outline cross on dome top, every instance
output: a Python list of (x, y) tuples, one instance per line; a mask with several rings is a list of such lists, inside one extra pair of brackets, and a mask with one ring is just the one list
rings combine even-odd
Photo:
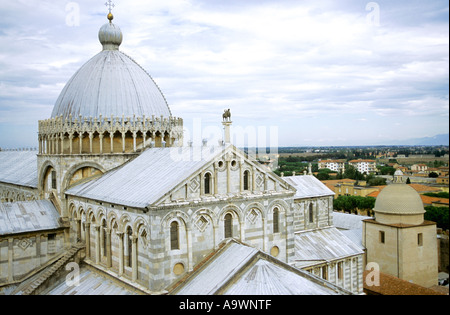
[(107, 5), (109, 12), (110, 14), (112, 10), (115, 6), (115, 4), (111, 1), (113, 0), (108, 0), (105, 4), (106, 7)]
[(111, 23), (113, 19), (112, 9), (116, 6), (115, 5), (112, 1), (113, 0), (107, 0), (109, 1), (105, 2), (105, 6), (108, 8), (109, 12), (107, 16), (107, 17), (110, 22)]
[(119, 27), (111, 22), (114, 18), (111, 12), (115, 5), (112, 0), (108, 0), (105, 4), (109, 11), (107, 16), (109, 23), (104, 24), (99, 31), (99, 40), (103, 46), (103, 50), (118, 50), (123, 38), (122, 33)]

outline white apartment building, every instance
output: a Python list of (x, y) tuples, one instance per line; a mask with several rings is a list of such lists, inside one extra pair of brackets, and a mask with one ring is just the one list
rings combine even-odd
[(333, 171), (342, 172), (345, 170), (345, 160), (323, 160), (318, 162), (318, 167), (319, 169), (323, 169), (327, 168)]
[(359, 172), (364, 174), (365, 173), (369, 174), (370, 173), (376, 172), (376, 161), (374, 160), (353, 160), (349, 161), (349, 164), (355, 167)]

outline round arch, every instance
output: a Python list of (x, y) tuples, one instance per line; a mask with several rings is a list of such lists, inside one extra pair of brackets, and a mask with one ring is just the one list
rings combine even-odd
[(219, 241), (229, 237), (236, 238), (240, 240), (244, 238), (243, 234), (245, 222), (244, 223), (245, 219), (244, 215), (240, 209), (234, 205), (226, 205), (220, 212), (217, 219), (217, 223), (219, 235)]
[(76, 219), (78, 219), (79, 215), (78, 210), (77, 212), (77, 207), (75, 203), (76, 202), (71, 201), (68, 208), (69, 210), (68, 212), (69, 218)]
[(228, 205), (221, 209), (221, 210), (216, 218), (216, 224), (219, 225), (221, 220), (223, 220), (224, 217), (226, 213), (231, 213), (233, 217), (233, 219), (237, 219), (240, 224), (243, 218), (243, 214), (242, 212), (237, 206), (233, 205)]
[(81, 220), (83, 219), (83, 215), (85, 220), (86, 220), (86, 211), (83, 207), (83, 206), (80, 205), (77, 210), (78, 215)]
[(89, 207), (86, 212), (87, 222), (91, 223), (95, 223), (97, 222), (96, 219), (97, 219), (94, 211), (92, 207)]
[(104, 208), (102, 207), (100, 207), (96, 209), (96, 219), (98, 223), (102, 222), (102, 220), (106, 220), (106, 213)]
[(119, 229), (119, 231), (125, 233), (127, 232), (127, 228), (130, 227), (134, 233), (134, 231), (132, 221), (130, 217), (127, 213), (124, 213), (119, 219), (118, 223)]
[(134, 222), (132, 226), (133, 231), (135, 236), (138, 237), (139, 235), (139, 230), (143, 227), (147, 229), (148, 225), (144, 218), (142, 217), (137, 217)]
[(217, 217), (216, 215), (211, 209), (207, 208), (201, 208), (197, 210), (191, 215), (191, 219), (192, 223), (201, 216), (208, 216), (211, 221), (211, 223), (213, 223), (217, 222)]
[(51, 161), (48, 160), (44, 162), (40, 168), (39, 172), (38, 181), (38, 191), (43, 192), (44, 192), (45, 188), (45, 182), (47, 177), (48, 171), (50, 168), (56, 171), (56, 167), (55, 166)]
[(266, 215), (267, 216), (272, 212), (275, 207), (278, 207), (280, 212), (285, 212), (285, 213), (289, 212), (290, 208), (290, 206), (286, 201), (279, 199), (278, 199), (269, 203), (269, 207), (268, 205), (267, 210), (268, 211)]
[[(107, 214), (107, 224), (108, 228), (113, 229), (113, 228), (117, 228), (118, 230), (118, 221), (117, 214), (113, 211), (109, 211)], [(113, 227), (116, 225), (117, 225), (117, 227)]]
[(252, 210), (257, 209), (260, 213), (264, 220), (267, 214), (265, 210), (265, 208), (261, 203), (257, 202), (253, 202), (246, 207), (244, 211), (244, 215), (247, 216)]
[(202, 208), (197, 210), (192, 214), (191, 219), (191, 224), (192, 226), (197, 228), (200, 232), (204, 232), (208, 227), (210, 223), (211, 224), (214, 235), (217, 228), (217, 226), (215, 222), (217, 222), (217, 217), (215, 213), (210, 209), (206, 208)]
[(162, 219), (161, 224), (163, 229), (169, 227), (172, 221), (176, 220), (182, 223), (183, 223), (186, 228), (190, 228), (190, 222), (189, 218), (184, 212), (175, 210), (170, 212)]
[(71, 181), (74, 176), (77, 172), (86, 168), (93, 168), (102, 173), (102, 174), (105, 173), (105, 169), (99, 164), (94, 162), (83, 162), (75, 165), (68, 169), (63, 179), (61, 189), (63, 192), (71, 185)]

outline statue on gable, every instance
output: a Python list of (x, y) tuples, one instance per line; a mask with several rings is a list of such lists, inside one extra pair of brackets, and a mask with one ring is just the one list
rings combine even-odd
[(231, 121), (231, 114), (230, 109), (228, 109), (224, 111), (223, 117), (223, 121)]

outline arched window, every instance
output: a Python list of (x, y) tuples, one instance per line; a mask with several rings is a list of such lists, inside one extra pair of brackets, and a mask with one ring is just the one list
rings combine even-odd
[(132, 267), (132, 230), (130, 226), (128, 226), (127, 231), (127, 251), (128, 255), (127, 264), (128, 267)]
[(171, 246), (171, 250), (179, 249), (179, 234), (178, 229), (179, 231), (179, 226), (178, 222), (174, 221), (173, 221), (170, 226), (170, 236)]
[(81, 230), (80, 229), (81, 238), (80, 238), (84, 243), (86, 240), (86, 216), (84, 210), (81, 210), (80, 215), (80, 224)]
[(210, 173), (206, 173), (204, 177), (204, 194), (210, 194), (211, 192), (211, 175)]
[(314, 216), (313, 205), (312, 202), (309, 206), (309, 223), (315, 222), (314, 221)]
[(326, 280), (328, 280), (328, 272), (327, 268), (329, 267), (325, 266), (322, 266), (322, 278)]
[(224, 230), (225, 238), (231, 238), (232, 236), (232, 215), (229, 213), (225, 215), (224, 222)]
[(57, 189), (57, 184), (56, 171), (52, 170), (51, 173), (51, 188), (53, 189)]
[(279, 231), (279, 210), (278, 208), (274, 208), (273, 213), (273, 233), (278, 233)]
[(337, 266), (338, 275), (338, 279), (341, 280), (343, 279), (343, 262), (339, 262)]
[(102, 241), (103, 249), (103, 256), (106, 257), (107, 255), (107, 229), (106, 220), (103, 220), (102, 223), (102, 231), (103, 243)]
[(244, 170), (243, 179), (243, 190), (247, 191), (247, 189), (248, 191), (250, 186), (249, 183), (250, 177), (250, 173), (247, 169), (245, 172)]

